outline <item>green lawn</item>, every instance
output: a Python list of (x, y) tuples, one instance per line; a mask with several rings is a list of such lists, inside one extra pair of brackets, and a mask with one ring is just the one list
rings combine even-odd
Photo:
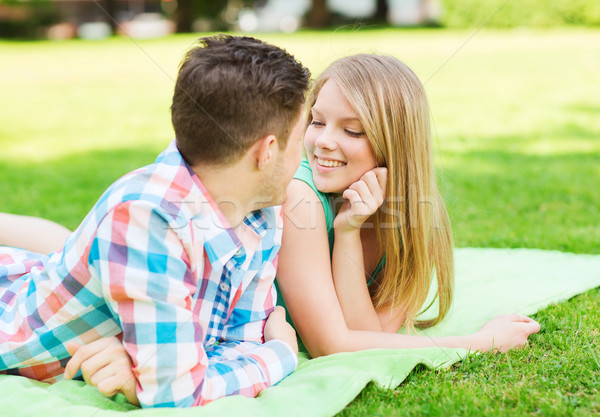
[[(412, 67), (426, 85), (433, 113), (438, 172), (451, 217), (457, 246), (544, 248), (581, 253), (600, 254), (600, 48), (600, 30), (480, 32), (466, 43), (472, 32), (387, 29), (270, 35), (260, 37), (290, 50), (317, 74), (336, 57), (359, 52), (381, 52), (395, 55)], [(136, 167), (150, 163), (172, 138), (169, 114), (170, 97), (179, 59), (196, 36), (175, 36), (162, 40), (133, 42), (125, 38), (96, 42), (0, 42), (0, 194), (0, 211), (44, 216), (74, 229), (110, 182)], [(441, 372), (418, 369), (399, 388), (383, 390), (370, 386), (344, 411), (348, 415), (588, 415), (600, 412), (599, 290), (593, 290), (562, 305), (553, 306), (537, 314), (543, 332), (531, 338), (530, 349), (503, 355), (480, 355)]]

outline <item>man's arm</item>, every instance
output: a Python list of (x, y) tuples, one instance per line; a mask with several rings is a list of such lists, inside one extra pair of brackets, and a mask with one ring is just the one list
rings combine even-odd
[(263, 263), (263, 267), (249, 284), (241, 295), (229, 318), (223, 337), (224, 342), (239, 342), (244, 341), (267, 342), (269, 349), (274, 349), (282, 354), (281, 359), (282, 363), (288, 363), (289, 372), (271, 376), (278, 380), (282, 379), (297, 367), (298, 346), (295, 331), (286, 320), (284, 308), (280, 306), (276, 307), (277, 294), (273, 284), (275, 276), (276, 264), (276, 249), (270, 258)]
[[(72, 356), (66, 365), (64, 375), (66, 379), (72, 379), (80, 369), (85, 382), (98, 388), (99, 392), (106, 396), (111, 397), (120, 392), (133, 404), (140, 406), (136, 390), (137, 380), (133, 373), (131, 360), (119, 338), (115, 337), (108, 337), (99, 339), (84, 345), (80, 345), (74, 342), (69, 343), (67, 348)], [(278, 306), (269, 316), (266, 322), (264, 331), (265, 341), (276, 340), (286, 341), (296, 353), (297, 351), (296, 333), (286, 320), (284, 307)], [(252, 343), (245, 344), (233, 342), (229, 343), (225, 342), (211, 347), (207, 352), (209, 359), (209, 363), (218, 363), (227, 355), (228, 359), (245, 354), (252, 354), (251, 350), (259, 347)], [(286, 356), (286, 347), (280, 351)], [(247, 344), (248, 350), (243, 351)], [(298, 356), (294, 355), (293, 360)]]
[[(148, 203), (136, 201), (121, 204), (101, 221), (88, 260), (100, 277), (107, 302), (120, 321), (123, 332), (123, 343), (132, 360), (133, 369), (138, 381), (138, 399), (143, 407), (176, 406), (183, 407), (203, 404), (226, 395), (237, 394), (253, 396), (294, 369), (295, 361), (288, 360), (292, 353), (283, 352), (281, 341), (272, 341), (265, 344), (245, 342), (234, 343), (231, 354), (215, 355), (210, 361), (204, 346), (207, 325), (201, 322), (198, 312), (192, 311), (198, 286), (183, 245), (168, 222), (168, 217)], [(201, 272), (203, 266), (195, 265)]]
[(234, 295), (237, 302), (228, 319), (223, 337), (225, 341), (259, 341), (277, 340), (285, 343), (292, 351), (296, 359), (298, 354), (296, 332), (286, 321), (284, 307), (276, 307), (277, 301), (277, 292), (274, 285), (278, 260), (278, 253), (281, 246), (283, 223), (282, 210), (280, 206), (264, 209), (263, 214), (267, 230), (254, 253), (251, 263), (259, 266), (254, 275), (248, 283), (243, 285), (244, 289), (243, 293)]

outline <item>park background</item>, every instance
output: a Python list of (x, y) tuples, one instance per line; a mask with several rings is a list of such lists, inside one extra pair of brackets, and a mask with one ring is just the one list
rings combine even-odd
[[(457, 247), (537, 248), (600, 255), (600, 1), (448, 0), (439, 2), (436, 18), (396, 23), (377, 15), (377, 1), (370, 2), (372, 15), (346, 16), (333, 9), (321, 29), (306, 29), (307, 17), (301, 17), (293, 33), (281, 33), (279, 28), (255, 32), (251, 35), (288, 49), (317, 75), (335, 58), (361, 52), (392, 54), (408, 64), (424, 82), (432, 110), (436, 168), (453, 226)], [(50, 1), (1, 0), (0, 24), (13, 39), (0, 39), (0, 211), (41, 216), (75, 228), (107, 186), (126, 172), (150, 163), (173, 137), (168, 107), (181, 54), (203, 33), (181, 33), (155, 37), (143, 31), (134, 36), (116, 28), (121, 35), (96, 39), (43, 40), (57, 21), (35, 20), (49, 11)], [(531, 338), (531, 348), (503, 355), (481, 354), (443, 371), (416, 369), (401, 386), (386, 390), (370, 386), (342, 413), (348, 415), (586, 415), (600, 413), (599, 292), (597, 288), (564, 303), (549, 307), (535, 316), (543, 324), (541, 333)], [(1, 19), (4, 8), (29, 8), (25, 30)], [(223, 20), (222, 10), (213, 15), (215, 29), (239, 29)], [(191, 2), (201, 26), (212, 16), (200, 14), (201, 5), (215, 2)], [(160, 20), (173, 19), (160, 4)], [(260, 10), (240, 1), (244, 7), (259, 16)], [(102, 12), (103, 2), (88, 1)], [(98, 22), (70, 22), (70, 26)]]

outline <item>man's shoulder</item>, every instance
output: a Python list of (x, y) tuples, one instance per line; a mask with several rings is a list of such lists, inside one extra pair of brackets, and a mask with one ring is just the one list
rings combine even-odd
[(179, 152), (167, 149), (159, 155), (155, 162), (126, 174), (113, 183), (103, 194), (95, 205), (94, 210), (101, 213), (107, 213), (123, 203), (133, 204), (140, 202), (156, 206), (160, 210), (171, 214), (176, 217), (181, 215), (182, 207), (191, 200), (198, 198), (199, 191), (193, 179), (193, 173), (183, 161)]

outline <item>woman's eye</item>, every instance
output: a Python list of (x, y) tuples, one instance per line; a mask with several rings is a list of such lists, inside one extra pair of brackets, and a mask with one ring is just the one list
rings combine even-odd
[(318, 122), (320, 121), (312, 120), (310, 123), (310, 125), (317, 126), (324, 126), (324, 123)]
[(362, 137), (366, 134), (363, 132), (356, 132), (351, 130), (345, 129), (346, 134), (347, 134), (352, 137)]

